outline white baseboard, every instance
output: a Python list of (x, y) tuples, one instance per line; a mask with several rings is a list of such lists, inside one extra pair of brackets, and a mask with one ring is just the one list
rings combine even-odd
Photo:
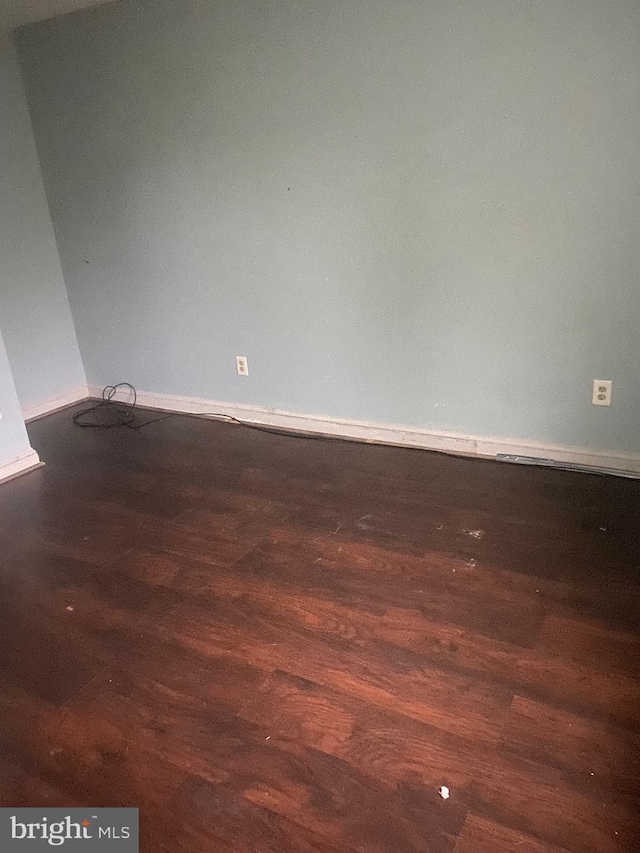
[(31, 421), (44, 416), (72, 404), (88, 398), (89, 394), (88, 386), (84, 385), (69, 390), (62, 393), (38, 402), (22, 407), (22, 412), (25, 422)]
[(32, 449), (28, 451), (11, 458), (0, 465), (0, 484), (43, 465), (36, 451)]
[[(266, 407), (224, 402), (184, 396), (137, 391), (137, 402), (140, 406), (171, 412), (204, 415), (215, 413), (225, 414), (241, 420), (262, 425), (359, 441), (417, 448), (491, 459), (504, 455), (529, 458), (532, 464), (555, 463), (559, 466), (567, 466), (640, 477), (640, 455), (587, 448), (556, 445), (514, 438), (486, 437), (450, 432), (436, 431), (409, 426), (343, 419), (325, 416), (294, 413)], [(89, 387), (91, 397), (102, 397), (102, 388)], [(118, 399), (128, 400), (126, 394), (119, 394)]]

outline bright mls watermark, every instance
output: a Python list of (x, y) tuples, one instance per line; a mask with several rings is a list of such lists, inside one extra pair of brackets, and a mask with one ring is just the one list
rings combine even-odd
[(101, 853), (138, 853), (138, 808), (66, 809), (0, 808), (0, 851), (10, 853), (51, 850), (55, 848), (78, 853), (94, 851)]

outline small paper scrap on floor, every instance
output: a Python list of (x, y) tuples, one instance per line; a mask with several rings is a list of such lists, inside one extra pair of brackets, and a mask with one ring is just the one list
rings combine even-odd
[(462, 533), (476, 539), (481, 539), (484, 535), (484, 531), (480, 529), (474, 529), (476, 530), (468, 529), (463, 529)]
[(68, 612), (72, 612), (74, 611), (74, 607), (69, 605), (69, 606), (66, 607), (66, 609)]
[(440, 796), (444, 799), (448, 799), (450, 797), (450, 793), (449, 788), (445, 786), (441, 786), (439, 790), (439, 792)]

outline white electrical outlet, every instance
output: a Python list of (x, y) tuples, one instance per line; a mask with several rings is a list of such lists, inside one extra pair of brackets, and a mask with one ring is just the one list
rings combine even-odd
[(612, 380), (603, 380), (593, 379), (592, 403), (593, 405), (602, 406), (611, 406), (612, 386)]
[(237, 372), (239, 376), (248, 376), (248, 365), (247, 358), (243, 356), (236, 356), (236, 366)]

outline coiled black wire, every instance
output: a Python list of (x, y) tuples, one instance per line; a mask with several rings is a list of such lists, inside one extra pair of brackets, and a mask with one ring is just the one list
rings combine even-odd
[[(72, 418), (75, 425), (83, 428), (104, 429), (124, 426), (136, 430), (145, 424), (136, 423), (137, 419), (135, 410), (137, 399), (136, 389), (129, 383), (123, 382), (113, 385), (109, 385), (104, 388), (102, 394), (102, 401), (75, 413)], [(131, 403), (113, 399), (121, 388), (126, 388), (131, 391), (133, 398)]]
[[(132, 430), (138, 430), (149, 425), (174, 417), (191, 416), (186, 413), (167, 413), (160, 417), (141, 421), (138, 417), (136, 388), (128, 382), (122, 382), (112, 385), (108, 385), (103, 389), (101, 401), (74, 413), (72, 417), (73, 424), (81, 428), (102, 429), (126, 427)], [(274, 428), (244, 421), (227, 414), (218, 412), (192, 414), (190, 415), (229, 423), (233, 423), (247, 428), (274, 435), (316, 440), (343, 441), (343, 437), (300, 432), (291, 430)], [(119, 389), (128, 389), (132, 396), (131, 403), (114, 399)]]

